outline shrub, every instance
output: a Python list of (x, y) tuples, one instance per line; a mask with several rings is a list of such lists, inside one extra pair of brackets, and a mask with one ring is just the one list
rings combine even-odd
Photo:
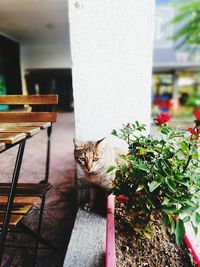
[(145, 135), (146, 126), (137, 122), (124, 125), (119, 131), (113, 130), (112, 134), (124, 140), (128, 145), (128, 153), (125, 155), (121, 155), (121, 162), (116, 166), (111, 166), (108, 171), (115, 170), (115, 178), (113, 182), (113, 193), (124, 202), (125, 208), (129, 212), (124, 213), (125, 218), (131, 227), (137, 231), (141, 231), (145, 234), (149, 231), (149, 227), (148, 223), (152, 212), (157, 211), (162, 214), (164, 226), (169, 226), (170, 234), (175, 234), (177, 244), (180, 244), (184, 237), (185, 229), (184, 223), (190, 221), (193, 227), (195, 232), (197, 232), (200, 221), (200, 159), (198, 151), (199, 144), (200, 122), (200, 111), (195, 111), (196, 119), (194, 122), (194, 126), (184, 131), (179, 131), (168, 127), (167, 123), (170, 118), (168, 114), (163, 113), (159, 114), (155, 120), (160, 134), (158, 138), (149, 135)]

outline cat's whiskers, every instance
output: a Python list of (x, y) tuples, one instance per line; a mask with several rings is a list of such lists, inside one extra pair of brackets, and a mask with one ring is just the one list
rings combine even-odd
[(95, 170), (88, 172), (90, 176), (91, 175), (97, 175), (102, 173), (102, 172), (105, 168), (106, 167), (102, 166), (100, 167)]
[(100, 174), (96, 171), (91, 171), (87, 173), (90, 175), (95, 175)]

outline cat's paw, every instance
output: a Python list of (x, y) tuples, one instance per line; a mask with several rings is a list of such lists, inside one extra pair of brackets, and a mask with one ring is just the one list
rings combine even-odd
[(90, 211), (93, 209), (93, 205), (89, 203), (86, 203), (83, 207), (84, 210), (89, 212)]

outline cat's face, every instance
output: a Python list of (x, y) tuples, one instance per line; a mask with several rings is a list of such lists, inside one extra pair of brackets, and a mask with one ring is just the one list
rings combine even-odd
[(74, 140), (75, 149), (74, 150), (74, 154), (76, 162), (80, 165), (83, 170), (89, 174), (93, 174), (93, 175), (97, 174), (101, 172), (104, 166), (104, 159), (103, 161), (104, 155), (104, 137), (103, 139), (96, 141), (90, 141), (86, 142), (75, 139)]

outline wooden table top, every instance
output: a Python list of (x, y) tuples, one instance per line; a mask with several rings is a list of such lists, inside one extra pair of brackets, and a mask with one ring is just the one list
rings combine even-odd
[(31, 136), (39, 132), (40, 130), (40, 128), (38, 127), (26, 127), (22, 126), (18, 127), (14, 126), (13, 128), (13, 126), (3, 127), (0, 126), (0, 134), (3, 133), (26, 133), (24, 134), (29, 135)]
[(7, 123), (1, 122), (0, 125), (0, 152), (5, 150), (6, 149), (6, 145), (13, 145), (26, 138), (28, 138), (36, 134), (42, 130), (48, 128), (51, 124), (51, 122), (19, 122), (21, 123), (11, 122)]
[(14, 133), (4, 132), (2, 133), (1, 131), (0, 136), (0, 142), (2, 142), (6, 144), (14, 144), (26, 138), (26, 133)]
[(0, 127), (23, 127), (21, 126), (26, 127), (40, 127), (42, 129), (48, 128), (51, 124), (51, 122), (16, 122), (18, 123), (14, 122), (16, 123), (12, 122), (14, 123), (10, 122), (0, 122)]

